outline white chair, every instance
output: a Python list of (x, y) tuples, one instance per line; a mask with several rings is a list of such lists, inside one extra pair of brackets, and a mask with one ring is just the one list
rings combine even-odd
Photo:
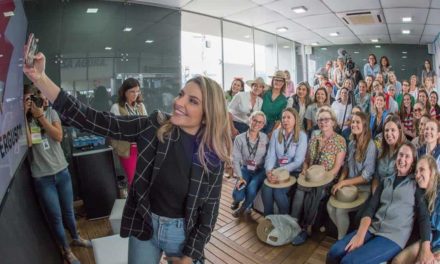
[(96, 264), (128, 264), (128, 238), (122, 238), (118, 235), (114, 235), (95, 239), (92, 240), (93, 250)]
[(126, 200), (124, 199), (116, 199), (113, 206), (109, 219), (113, 233), (114, 234), (118, 234), (120, 233), (120, 229), (123, 211), (123, 209), (125, 205)]

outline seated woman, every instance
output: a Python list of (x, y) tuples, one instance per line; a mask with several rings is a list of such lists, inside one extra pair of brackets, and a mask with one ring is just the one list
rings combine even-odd
[[(424, 130), (426, 123), (430, 120), (430, 116), (427, 114), (423, 114), (425, 115), (419, 115), (421, 116), (417, 122), (418, 124), (418, 126), (415, 125), (416, 121), (415, 119), (414, 122), (414, 126), (417, 127), (418, 127), (416, 136), (411, 142), (417, 149), (424, 145), (425, 144), (424, 135)], [(416, 112), (414, 112), (414, 117), (416, 116)]]
[[(275, 130), (271, 138), (265, 162), (265, 168), (268, 181), (270, 183), (276, 182), (276, 178), (272, 174), (273, 169), (279, 167), (284, 168), (290, 172), (290, 173), (299, 172), (304, 161), (307, 148), (307, 137), (305, 133), (300, 130), (299, 117), (297, 111), (292, 108), (286, 108), (282, 113), (282, 127)], [(264, 209), (264, 216), (273, 214), (273, 203), (275, 201), (279, 209), (280, 214), (289, 214), (289, 200), (288, 193), (290, 188), (272, 188), (265, 184), (262, 189), (262, 194)]]
[(399, 115), (404, 127), (403, 126), (405, 136), (409, 139), (407, 140), (412, 140), (416, 135), (413, 122), (413, 107), (411, 101), (412, 96), (408, 93), (404, 93), (402, 99), (402, 103), (400, 106), (400, 111)]
[[(334, 176), (338, 175), (338, 173), (343, 164), (346, 152), (346, 143), (343, 137), (336, 133), (335, 129), (337, 125), (337, 120), (334, 112), (330, 107), (324, 106), (319, 109), (317, 116), (318, 125), (320, 130), (317, 135), (313, 136), (309, 143), (309, 146), (301, 174), (306, 174), (308, 168), (314, 165), (322, 165), (327, 172)], [(308, 229), (314, 224), (315, 217), (303, 217), (303, 215), (316, 215), (318, 208), (311, 210), (308, 208), (304, 208), (304, 201), (309, 199), (318, 189), (322, 191), (317, 197), (320, 201), (325, 199), (328, 195), (330, 190), (330, 183), (322, 187), (315, 187), (307, 188), (298, 186), (292, 203), (292, 216), (297, 219), (298, 219), (301, 226)], [(294, 244), (300, 244), (304, 242), (308, 234), (303, 231), (300, 235), (300, 239), (294, 241)]]
[(225, 98), (228, 103), (231, 102), (231, 101), (236, 94), (242, 91), (244, 91), (244, 83), (242, 79), (236, 77), (232, 82), (229, 90), (225, 92)]
[(340, 89), (340, 98), (331, 105), (331, 107), (335, 113), (337, 118), (337, 124), (339, 128), (338, 130), (341, 131), (349, 126), (347, 122), (350, 118), (350, 114), (352, 109), (352, 105), (349, 101), (349, 92), (348, 88), (344, 87)]
[(438, 263), (440, 260), (440, 219), (438, 216), (440, 213), (440, 196), (438, 195), (439, 189), (439, 171), (435, 160), (431, 155), (426, 155), (421, 157), (418, 161), (416, 169), (416, 176), (415, 178), (420, 188), (425, 190), (425, 198), (431, 218), (430, 225), (431, 223), (432, 237), (431, 242), (427, 241), (423, 243), (418, 241), (407, 247), (394, 258), (392, 264), (433, 263)]
[(306, 110), (305, 116), (306, 124), (307, 122), (306, 130), (308, 135), (311, 135), (311, 132), (315, 129), (317, 129), (317, 124), (316, 119), (317, 113), (320, 108), (325, 105), (330, 105), (326, 102), (329, 100), (327, 100), (329, 96), (325, 88), (322, 87), (317, 89), (314, 95), (314, 99), (313, 103), (308, 106)]
[(374, 110), (370, 118), (370, 128), (372, 135), (373, 140), (377, 135), (383, 132), (384, 122), (388, 114), (388, 112), (385, 108), (385, 95), (382, 93), (380, 93), (375, 95), (374, 102)]
[(303, 130), (307, 127), (307, 123), (305, 117), (306, 110), (308, 106), (312, 103), (310, 97), (310, 89), (311, 91), (310, 85), (306, 82), (300, 82), (297, 87), (297, 93), (288, 98), (288, 100), (287, 107), (291, 107), (293, 108), (298, 112), (300, 121), (301, 129), (302, 130)]
[(429, 212), (425, 202), (423, 200), (423, 194), (421, 190), (417, 189), (417, 185), (414, 179), (414, 171), (417, 153), (415, 148), (410, 142), (405, 142), (399, 148), (396, 162), (395, 173), (393, 177), (388, 177), (382, 181), (369, 202), (367, 210), (364, 213), (358, 230), (354, 231), (335, 243), (330, 249), (327, 255), (326, 263), (359, 263), (368, 264), (385, 262), (390, 260), (404, 248), (410, 236), (416, 215), (418, 217), (418, 221), (422, 243), (429, 242), (430, 234)]
[[(233, 202), (230, 209), (236, 210), (232, 213), (234, 217), (238, 217), (244, 212), (248, 213), (250, 210), (257, 193), (261, 186), (265, 178), (264, 162), (268, 143), (267, 135), (259, 131), (264, 127), (266, 120), (264, 113), (260, 111), (254, 111), (249, 118), (250, 127), (248, 131), (239, 135), (235, 138), (233, 152), (233, 161), (234, 170), (238, 175), (238, 179), (232, 195), (233, 197)], [(241, 207), (237, 211), (239, 203), (244, 200), (244, 201)]]
[(238, 92), (232, 99), (228, 106), (230, 115), (230, 124), (233, 126), (232, 131), (233, 136), (243, 133), (247, 131), (249, 127), (249, 117), (253, 111), (260, 111), (262, 106), (263, 101), (260, 96), (264, 90), (267, 86), (262, 78), (258, 77), (257, 79), (248, 81), (245, 83), (251, 87), (251, 91), (242, 92)]
[(425, 144), (418, 148), (418, 156), (420, 157), (424, 155), (432, 155), (438, 164), (439, 162), (438, 158), (440, 157), (440, 145), (438, 141), (440, 137), (440, 125), (438, 121), (434, 119), (430, 119), (425, 125), (423, 135), (424, 133), (424, 136)]
[[(371, 181), (375, 169), (376, 155), (377, 152), (376, 147), (371, 137), (366, 114), (362, 112), (357, 112), (353, 114), (351, 123), (352, 139), (349, 144), (348, 149), (348, 159), (338, 183), (334, 185), (331, 191), (333, 195), (344, 186), (358, 186), (361, 191), (368, 192), (370, 191), (370, 187), (368, 183)], [(338, 230), (338, 239), (342, 239), (346, 234), (349, 227), (349, 217), (348, 213), (359, 209), (359, 206), (349, 209), (337, 208), (327, 202), (327, 208), (330, 218), (335, 224)]]

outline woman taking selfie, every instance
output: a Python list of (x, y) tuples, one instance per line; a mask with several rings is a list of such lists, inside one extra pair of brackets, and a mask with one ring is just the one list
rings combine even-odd
[(140, 153), (134, 179), (124, 208), (120, 232), (122, 237), (129, 237), (128, 263), (159, 263), (163, 251), (171, 263), (190, 263), (202, 261), (204, 248), (216, 223), (219, 207), (223, 169), (223, 163), (230, 161), (232, 145), (225, 99), (222, 89), (216, 82), (207, 77), (197, 76), (188, 81), (175, 99), (171, 116), (156, 111), (148, 116), (115, 116), (107, 112), (99, 112), (80, 103), (53, 83), (45, 73), (45, 56), (41, 53), (37, 53), (33, 67), (25, 66), (24, 73), (54, 104), (54, 108), (62, 115), (68, 124), (92, 133), (108, 136), (115, 139), (136, 142)]

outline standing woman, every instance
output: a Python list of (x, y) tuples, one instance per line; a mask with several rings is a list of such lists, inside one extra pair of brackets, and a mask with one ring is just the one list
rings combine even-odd
[(389, 60), (387, 56), (382, 56), (380, 59), (380, 72), (383, 76), (385, 84), (386, 83), (388, 82), (388, 73), (391, 71), (392, 67), (390, 64)]
[[(233, 215), (234, 217), (238, 217), (243, 213), (249, 213), (251, 209), (254, 200), (266, 176), (264, 168), (264, 164), (268, 142), (267, 135), (259, 131), (264, 127), (266, 119), (264, 113), (260, 111), (254, 111), (249, 118), (250, 127), (248, 131), (237, 136), (234, 141), (233, 158), (234, 171), (238, 174), (238, 179), (232, 194), (233, 198), (231, 209), (234, 210)], [(240, 202), (244, 200), (244, 201), (239, 209)]]
[(171, 116), (156, 111), (148, 116), (115, 116), (107, 112), (100, 112), (81, 104), (73, 97), (63, 91), (45, 75), (45, 57), (41, 52), (35, 56), (34, 67), (24, 66), (24, 73), (54, 104), (54, 108), (62, 114), (67, 123), (83, 130), (121, 140), (137, 143), (140, 155), (135, 176), (124, 208), (121, 226), (121, 237), (129, 237), (128, 263), (159, 263), (163, 251), (171, 262), (187, 264), (202, 260), (204, 248), (215, 226), (219, 208), (223, 168), (223, 163), (230, 161), (232, 145), (225, 100), (222, 88), (210, 78), (198, 76), (188, 81), (175, 99)]
[[(266, 156), (265, 167), (267, 179), (270, 184), (273, 184), (277, 183), (277, 179), (272, 173), (275, 168), (284, 168), (291, 173), (300, 173), (307, 149), (307, 136), (300, 128), (299, 115), (295, 109), (288, 107), (282, 112), (282, 126), (274, 131), (271, 137), (268, 151)], [(273, 188), (266, 184), (264, 184), (262, 188), (262, 195), (264, 207), (264, 216), (273, 214), (273, 203), (275, 201), (279, 209), (279, 214), (289, 214), (289, 198), (288, 193), (291, 187), (279, 188)]]
[(350, 101), (349, 103), (349, 90), (345, 87), (343, 87), (340, 91), (340, 97), (337, 101), (333, 102), (332, 106), (331, 107), (335, 113), (337, 118), (337, 124), (339, 128), (338, 131), (342, 131), (343, 129), (347, 127), (347, 120), (349, 120), (351, 111), (352, 109), (352, 105)]
[(425, 155), (418, 159), (416, 170), (416, 174), (415, 178), (420, 188), (426, 191), (424, 197), (427, 204), (431, 219), (430, 223), (432, 232), (431, 233), (432, 238), (430, 243), (422, 243), (418, 241), (407, 247), (394, 258), (392, 264), (403, 264), (424, 263), (428, 263), (434, 259), (436, 260), (430, 263), (438, 263), (440, 260), (440, 218), (438, 217), (440, 213), (440, 207), (439, 184), (439, 178), (440, 176), (436, 161), (431, 155)]
[(283, 110), (287, 104), (287, 99), (283, 94), (286, 87), (286, 80), (285, 75), (283, 71), (276, 71), (272, 77), (272, 81), (270, 90), (266, 91), (263, 96), (263, 104), (261, 109), (266, 116), (267, 121), (265, 126), (262, 131), (267, 134), (271, 133), (281, 120), (281, 114)]
[(225, 98), (228, 104), (232, 99), (238, 92), (244, 91), (244, 80), (243, 82), (242, 78), (238, 78), (236, 77), (231, 84), (230, 90), (226, 92), (225, 93)]
[(387, 86), (392, 85), (394, 85), (396, 88), (396, 94), (398, 95), (402, 93), (402, 87), (401, 82), (398, 81), (394, 72), (392, 71), (391, 70), (388, 74), (388, 79)]
[(306, 129), (308, 135), (312, 134), (311, 133), (314, 129), (318, 129), (316, 118), (319, 108), (326, 105), (329, 106), (328, 101), (328, 94), (325, 88), (322, 87), (317, 89), (314, 96), (314, 102), (307, 107), (305, 115), (305, 119), (307, 124)]
[(435, 72), (432, 67), (431, 61), (428, 59), (426, 59), (424, 63), (424, 65), (421, 77), (421, 83), (424, 84), (427, 77), (431, 77), (432, 79), (433, 86), (436, 87), (437, 79), (436, 73)]
[[(111, 107), (110, 112), (118, 116), (134, 116), (147, 115), (147, 112), (143, 103), (138, 80), (131, 78), (127, 78), (122, 84), (118, 92), (118, 102)], [(111, 143), (117, 154), (119, 156), (120, 162), (126, 174), (128, 182), (131, 185), (135, 173), (138, 151), (136, 143), (132, 143), (125, 141), (112, 140)]]
[(380, 147), (378, 147), (379, 153), (378, 158), (376, 164), (376, 171), (372, 183), (372, 192), (374, 193), (377, 187), (382, 180), (391, 176), (392, 176), (395, 171), (395, 165), (397, 154), (397, 150), (399, 146), (403, 144), (406, 140), (400, 119), (397, 115), (390, 115), (386, 120), (384, 126), (384, 130), (382, 138), (380, 143)]
[(370, 112), (370, 95), (367, 90), (367, 84), (365, 81), (361, 80), (358, 85), (359, 89), (359, 93), (355, 94), (355, 99), (354, 97), (355, 105), (360, 107), (363, 112), (369, 114)]
[(418, 91), (419, 89), (418, 84), (418, 80), (416, 75), (411, 75), (410, 80), (410, 89), (409, 93), (415, 98), (418, 98)]
[(286, 78), (286, 88), (284, 94), (287, 97), (293, 96), (295, 93), (295, 89), (293, 81), (292, 83), (290, 72), (287, 70), (284, 71)]
[(233, 136), (243, 133), (247, 131), (249, 127), (249, 116), (255, 111), (260, 111), (262, 106), (263, 102), (262, 98), (260, 96), (263, 92), (267, 86), (262, 78), (258, 77), (257, 79), (247, 81), (246, 84), (251, 87), (251, 91), (241, 92), (237, 93), (230, 102), (228, 108), (229, 108), (230, 118), (232, 115), (231, 125), (233, 125), (232, 132)]
[(292, 96), (288, 99), (287, 107), (291, 107), (295, 109), (298, 113), (299, 115), (300, 125), (302, 130), (305, 130), (307, 127), (307, 122), (305, 118), (305, 115), (307, 107), (311, 104), (310, 93), (311, 88), (308, 82), (300, 82), (297, 87), (297, 93)]
[(375, 77), (380, 71), (380, 67), (377, 63), (377, 59), (375, 55), (376, 54), (369, 54), (368, 59), (368, 63), (365, 64), (363, 70), (363, 76), (366, 76), (371, 75)]
[(415, 148), (411, 143), (405, 142), (399, 148), (393, 176), (383, 180), (369, 202), (366, 210), (363, 214), (358, 230), (354, 231), (335, 243), (330, 249), (327, 255), (326, 263), (330, 264), (337, 263), (358, 263), (369, 264), (386, 262), (390, 260), (400, 252), (405, 246), (411, 234), (416, 217), (420, 232), (421, 239), (421, 243), (429, 245), (430, 237), (430, 225), (429, 212), (423, 197), (423, 192), (418, 188), (414, 178), (414, 172), (416, 163), (417, 155)]
[(379, 134), (383, 132), (384, 122), (388, 114), (388, 112), (385, 108), (385, 95), (382, 93), (378, 93), (380, 94), (376, 94), (374, 101), (374, 110), (370, 118), (370, 128), (372, 135), (373, 139), (374, 138)]
[(435, 110), (431, 108), (429, 95), (427, 91), (423, 89), (419, 90), (417, 101), (423, 105), (424, 109), (431, 117), (431, 118), (435, 118), (436, 115), (434, 111), (436, 111)]
[(338, 91), (341, 87), (342, 89), (345, 78), (345, 65), (344, 58), (342, 57), (338, 57), (337, 62), (337, 68), (335, 68), (333, 76), (333, 81)]
[(435, 119), (439, 121), (440, 121), (440, 107), (438, 103), (438, 93), (436, 91), (432, 91), (430, 94), (430, 99), (431, 109), (434, 109), (430, 111), (433, 112), (435, 111)]
[[(357, 112), (353, 114), (351, 122), (351, 140), (348, 147), (348, 155), (347, 162), (339, 179), (338, 183), (333, 186), (331, 191), (334, 196), (339, 190), (345, 186), (358, 186), (361, 191), (369, 193), (370, 191), (370, 187), (369, 183), (372, 179), (375, 170), (376, 156), (377, 150), (371, 135), (369, 127), (367, 114), (361, 112)], [(349, 226), (349, 217), (348, 213), (359, 209), (359, 206), (349, 209), (335, 208), (329, 201), (327, 204), (327, 210), (331, 219), (336, 226), (338, 231), (338, 239), (342, 239), (347, 233)]]
[(400, 107), (400, 118), (403, 124), (403, 128), (405, 136), (410, 140), (411, 140), (416, 137), (416, 133), (415, 128), (413, 122), (413, 108), (411, 102), (411, 96), (409, 93), (405, 93), (403, 97), (403, 102)]
[(373, 88), (372, 84), (373, 86), (374, 77), (370, 75), (369, 75), (365, 77), (365, 81), (367, 85), (367, 93), (372, 93), (373, 89)]

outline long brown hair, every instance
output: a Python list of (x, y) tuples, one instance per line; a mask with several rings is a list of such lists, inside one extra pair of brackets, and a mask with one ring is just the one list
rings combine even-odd
[(409, 96), (410, 98), (410, 107), (409, 105), (410, 114), (414, 113), (413, 112), (413, 107), (411, 101), (411, 97), (412, 97), (409, 93), (405, 93), (402, 98), (402, 101), (400, 107), (400, 119), (403, 121), (407, 115), (408, 115), (406, 110), (407, 110), (405, 106), (404, 105), (404, 100), (406, 96)]
[[(293, 142), (297, 143), (299, 140), (300, 128), (300, 124), (299, 115), (297, 111), (293, 108), (291, 107), (287, 107), (282, 111), (282, 115), (284, 112), (288, 112), (290, 113), (294, 116), (295, 120), (295, 123), (293, 131)], [(283, 129), (279, 129), (278, 137), (278, 141), (281, 145), (283, 138)]]
[(419, 157), (418, 163), (422, 161), (422, 160), (426, 160), (428, 164), (431, 173), (428, 186), (425, 192), (425, 197), (428, 203), (428, 209), (431, 214), (433, 213), (436, 199), (437, 197), (437, 193), (440, 174), (437, 165), (436, 160), (430, 155), (425, 155), (420, 158)]
[(357, 112), (352, 114), (355, 116), (360, 117), (363, 129), (361, 134), (357, 136), (356, 136), (352, 134), (352, 139), (356, 142), (355, 161), (360, 162), (364, 161), (367, 151), (368, 146), (371, 139), (371, 134), (368, 117), (364, 112)]
[[(127, 78), (122, 84), (118, 91), (118, 104), (122, 107), (124, 107), (126, 102), (127, 102), (127, 97), (126, 99), (125, 93), (126, 91), (135, 87), (139, 87), (140, 89), (140, 84), (138, 80), (134, 78)], [(137, 97), (135, 102), (138, 103), (144, 102), (143, 101), (143, 99), (141, 93), (139, 93)]]
[(383, 135), (382, 140), (382, 144), (383, 150), (378, 158), (379, 159), (385, 157), (390, 154), (392, 155), (396, 153), (399, 146), (401, 146), (406, 140), (406, 138), (403, 132), (403, 127), (400, 119), (398, 115), (393, 114), (389, 114), (386, 119), (383, 126), (384, 130), (384, 134), (385, 132), (385, 128), (387, 124), (391, 122), (395, 123), (398, 128), (399, 132), (399, 137), (396, 143), (396, 147), (393, 154), (392, 152), (391, 154), (391, 149), (385, 139), (385, 135)]
[[(226, 102), (223, 91), (219, 84), (210, 78), (199, 75), (187, 81), (185, 85), (192, 82), (198, 85), (202, 93), (203, 120), (201, 126), (198, 136), (200, 138), (200, 142), (198, 150), (198, 157), (201, 164), (205, 170), (209, 171), (207, 164), (213, 161), (210, 161), (206, 154), (212, 151), (222, 161), (230, 164), (232, 145), (229, 120), (226, 106)], [(161, 120), (161, 127), (158, 129), (157, 134), (158, 139), (163, 143), (166, 137), (169, 137), (176, 127), (168, 120)]]

